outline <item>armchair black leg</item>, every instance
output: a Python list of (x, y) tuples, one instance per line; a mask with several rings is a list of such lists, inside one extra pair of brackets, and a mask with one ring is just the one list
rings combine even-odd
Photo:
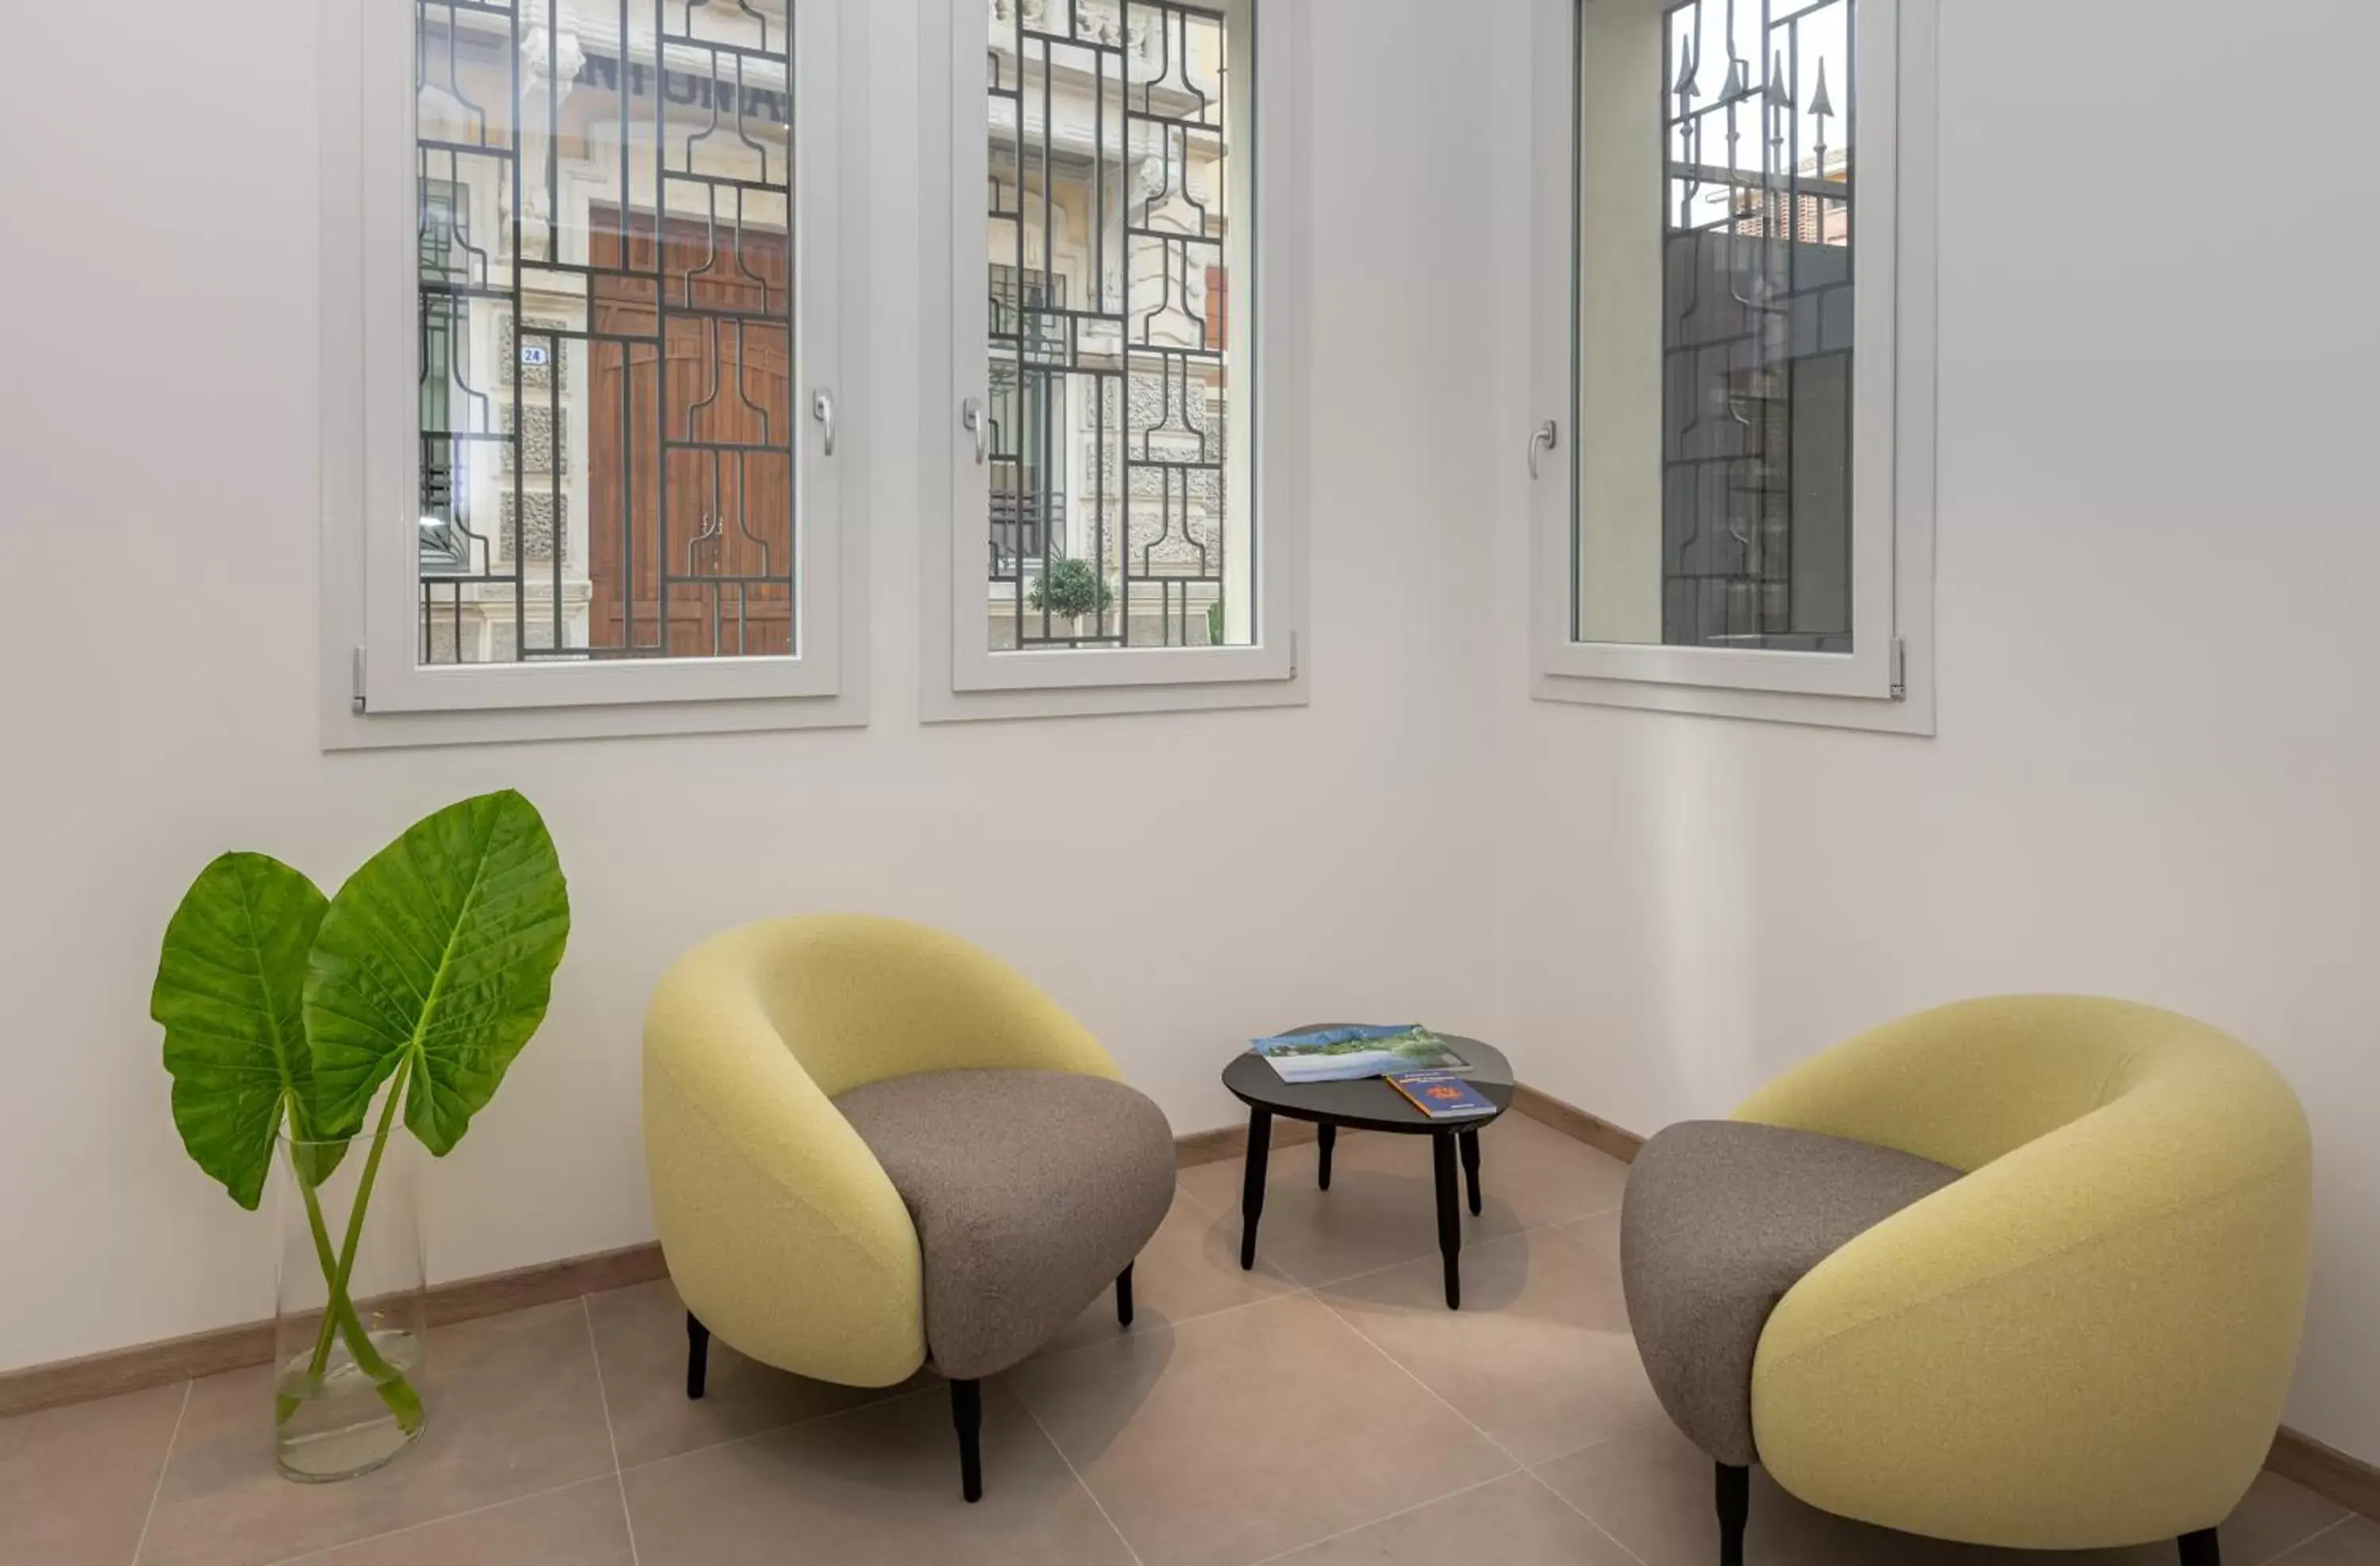
[(1748, 1520), (1750, 1469), (1721, 1463), (1716, 1469), (1716, 1499), (1720, 1530), (1720, 1566), (1742, 1566), (1745, 1530)]
[(1133, 1267), (1129, 1263), (1117, 1277), (1115, 1286), (1117, 1317), (1121, 1326), (1128, 1328), (1133, 1324), (1135, 1310), (1133, 1290)]
[(691, 1400), (699, 1400), (704, 1396), (707, 1372), (707, 1359), (710, 1338), (710, 1330), (689, 1312), (686, 1317), (688, 1349), (686, 1374), (686, 1395)]
[(953, 1413), (959, 1441), (964, 1499), (972, 1504), (980, 1500), (982, 1494), (980, 1443), (981, 1406), (979, 1382), (970, 1379), (951, 1381)]
[(2207, 1529), (2182, 1536), (2178, 1542), (2181, 1566), (2221, 1566), (2217, 1531), (2214, 1529)]

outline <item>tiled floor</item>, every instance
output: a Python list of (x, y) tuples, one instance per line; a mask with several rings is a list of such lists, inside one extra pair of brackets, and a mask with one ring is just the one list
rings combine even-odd
[[(683, 1316), (661, 1283), (443, 1329), (433, 1341), (430, 1434), (389, 1470), (343, 1486), (295, 1487), (271, 1474), (261, 1370), (0, 1422), (0, 1563), (48, 1566), (313, 1562), (325, 1566), (775, 1566), (813, 1561), (842, 1566), (1710, 1566), (1717, 1555), (1708, 1464), (1669, 1428), (1637, 1367), (1618, 1292), (1615, 1222), (1622, 1167), (1517, 1117), (1485, 1133), (1488, 1210), (1468, 1223), (1464, 1311), (1447, 1313), (1439, 1293), (1427, 1147), (1416, 1139), (1351, 1135), (1341, 1142), (1332, 1192), (1316, 1192), (1312, 1145), (1276, 1152), (1257, 1273), (1238, 1270), (1238, 1163), (1186, 1171), (1173, 1211), (1137, 1265), (1137, 1328), (1121, 1334), (1103, 1299), (1043, 1353), (986, 1387), (986, 1499), (961, 1502), (946, 1398), (933, 1378), (873, 1394), (801, 1382), (714, 1348), (709, 1397), (683, 1398)], [(1907, 1538), (1815, 1514), (1762, 1480), (1755, 1490), (1751, 1558), (1755, 1566), (2171, 1566), (2172, 1546), (2083, 1556), (2013, 1555)], [(2267, 1475), (2223, 1532), (2228, 1566), (2380, 1566), (2380, 1527)]]

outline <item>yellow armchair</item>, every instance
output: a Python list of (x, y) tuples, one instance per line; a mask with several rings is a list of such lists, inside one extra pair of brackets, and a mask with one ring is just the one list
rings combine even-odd
[(670, 1273), (706, 1341), (711, 1330), (748, 1356), (806, 1377), (859, 1386), (892, 1386), (919, 1370), (929, 1354), (920, 1232), (892, 1174), (834, 1100), (873, 1084), (930, 1073), (1039, 1072), (1113, 1081), (1159, 1127), (1164, 1197), (1172, 1195), (1172, 1143), (1155, 1109), (1123, 1087), (1113, 1061), (1084, 1027), (1014, 970), (954, 937), (894, 919), (825, 916), (759, 922), (709, 939), (673, 965), (655, 990), (645, 1025), (645, 1145), (657, 1225)]
[(1953, 1005), (1891, 1024), (1820, 1056), (1752, 1097), (1735, 1118), (1879, 1144), (1971, 1172), (1862, 1234), (1816, 1266), (1779, 1301), (1760, 1339), (1752, 1386), (1761, 1460), (1782, 1487), (1819, 1508), (1914, 1533), (2004, 1547), (2074, 1548), (2134, 1544), (2210, 1530), (2238, 1503), (2264, 1462), (2291, 1378), (2309, 1282), (2312, 1146), (2301, 1106), (2274, 1068), (2236, 1040), (2192, 1019), (2134, 1003), (2077, 997), (2011, 997)]
[(2185, 1566), (2216, 1562), (2216, 1526), (2242, 1498), (2266, 1455), (2290, 1380), (2309, 1283), (2312, 1153), (2303, 1111), (2277, 1072), (2237, 1040), (2191, 1019), (2135, 1003), (2039, 995), (1969, 1002), (1900, 1020), (1825, 1052), (1753, 1096), (1728, 1124), (1687, 1124), (1652, 1139), (1633, 1173), (1622, 1238), (1632, 1311), (1665, 1404), (1718, 1461), (1723, 1559), (1741, 1559), (1747, 1461), (1761, 1463), (1782, 1487), (1822, 1510), (1917, 1535), (2007, 1548), (2076, 1549), (2180, 1539)]

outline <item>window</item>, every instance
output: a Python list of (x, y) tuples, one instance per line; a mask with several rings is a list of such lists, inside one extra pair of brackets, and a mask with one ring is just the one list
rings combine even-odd
[(458, 235), (460, 190), (450, 184), (424, 180), (421, 192), (420, 273), (426, 287), (435, 279), (448, 290), (435, 297), (426, 295), (420, 322), (421, 356), (419, 428), (421, 436), (419, 526), (423, 577), (461, 576), (470, 569), (466, 521), (458, 516), (455, 498), (455, 443), (447, 432), (452, 429), (451, 393), (456, 382), (458, 359), (468, 363), (468, 315), (444, 307), (453, 300), (452, 286), (461, 281), (463, 251)]
[[(930, 279), (950, 319), (949, 417), (932, 435), (933, 469), (949, 474), (947, 534), (929, 546), (949, 564), (929, 618), (929, 695), (1142, 687), (1129, 706), (1279, 699), (1283, 692), (1148, 700), (1151, 686), (1293, 686), (1299, 498), (1291, 483), (1284, 406), (1292, 347), (1266, 285), (1289, 274), (1275, 218), (1293, 189), (1282, 137), (1261, 86), (1293, 37), (1265, 0), (950, 0), (948, 100), (929, 106), (951, 145), (949, 276)], [(1016, 702), (929, 703), (930, 715), (1020, 710)]]
[(1889, 728), (1929, 729), (1932, 381), (1931, 0), (1547, 0), (1539, 21), (1561, 44), (1541, 54), (1539, 96), (1548, 105), (1540, 211), (1564, 215), (1539, 236), (1540, 419), (1529, 446), (1538, 520), (1536, 674), (1544, 697)]
[(838, 204), (836, 6), (796, 0), (585, 8), (553, 0), (351, 0), (354, 67), (365, 87), (353, 126), (364, 176), (356, 216), (360, 448), (329, 516), (334, 595), (357, 597), (337, 633), (354, 641), (352, 701), (363, 719), (758, 700), (776, 710), (700, 726), (789, 722), (786, 704), (831, 705), (844, 687), (846, 548), (838, 507), (836, 377), (844, 336), (838, 291), (846, 231)]

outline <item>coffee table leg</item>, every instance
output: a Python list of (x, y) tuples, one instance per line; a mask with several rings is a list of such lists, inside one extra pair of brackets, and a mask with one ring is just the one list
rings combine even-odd
[(1269, 1157), (1271, 1112), (1259, 1107), (1251, 1110), (1248, 1143), (1245, 1162), (1243, 1202), (1244, 1227), (1241, 1252), (1242, 1269), (1253, 1269), (1258, 1225), (1262, 1209)]
[(1327, 1192), (1330, 1185), (1333, 1156), (1337, 1128), (1335, 1124), (1327, 1122), (1319, 1124), (1318, 1131), (1319, 1159), (1318, 1166), (1318, 1188)]
[(1477, 1130), (1467, 1130), (1460, 1134), (1462, 1163), (1466, 1176), (1469, 1211), (1475, 1216), (1481, 1215), (1483, 1208), (1480, 1171), (1481, 1154)]
[(1456, 1169), (1457, 1152), (1455, 1134), (1432, 1134), (1439, 1247), (1443, 1261), (1446, 1301), (1450, 1309), (1460, 1309), (1460, 1284), (1459, 1259), (1461, 1242)]

